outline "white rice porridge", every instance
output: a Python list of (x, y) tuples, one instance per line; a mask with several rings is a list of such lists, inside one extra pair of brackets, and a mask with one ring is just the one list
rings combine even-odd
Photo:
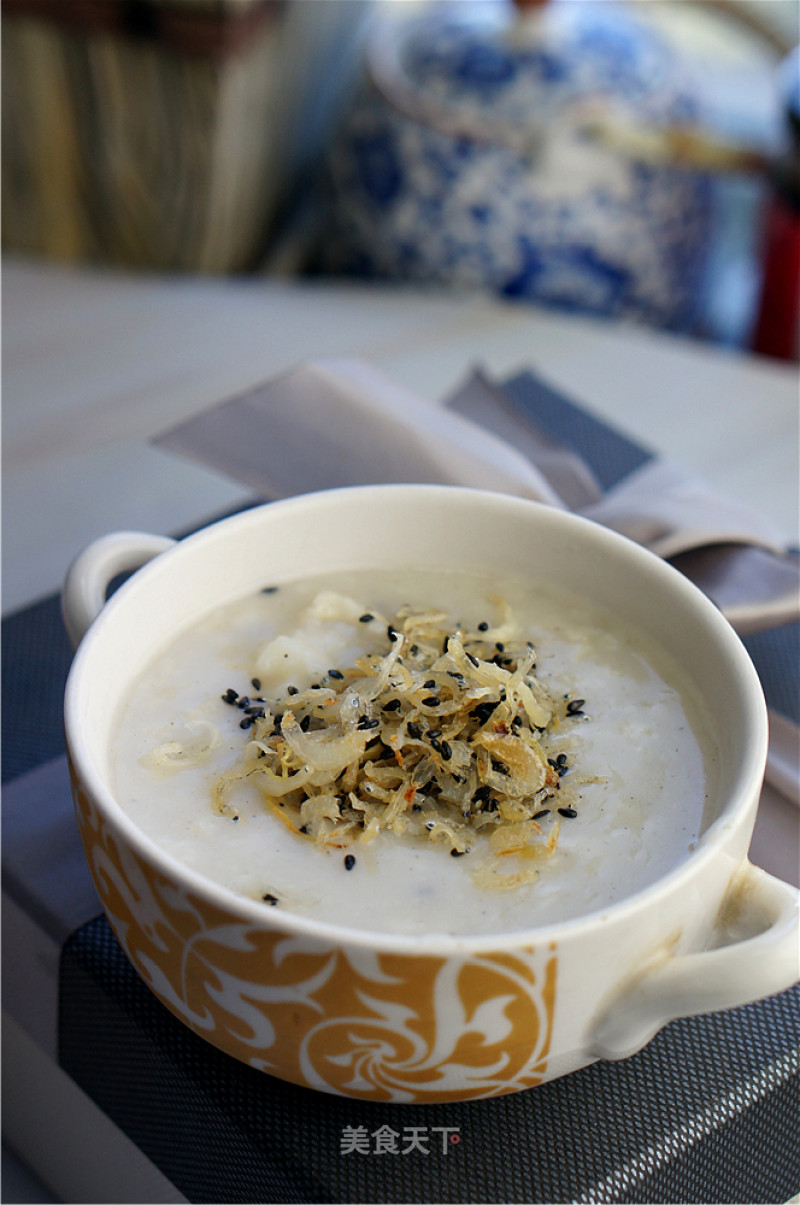
[[(665, 654), (580, 600), (533, 587), (521, 578), (493, 582), (469, 573), (363, 571), (307, 579), (254, 595), (219, 611), (184, 633), (142, 674), (116, 721), (113, 791), (135, 823), (166, 852), (208, 878), (270, 908), (364, 930), (409, 934), (486, 934), (526, 929), (600, 910), (652, 883), (684, 859), (711, 817), (717, 751), (684, 679)], [(548, 858), (492, 852), (484, 829), (470, 834), (462, 849), (392, 831), (353, 831), (333, 845), (291, 830), (251, 777), (214, 792), (220, 778), (242, 764), (252, 735), (243, 703), (264, 710), (291, 685), (298, 698), (315, 683), (323, 693), (341, 685), (330, 669), (344, 671), (369, 651), (384, 658), (393, 646), (381, 617), (394, 615), (402, 605), (446, 610), (461, 632), (498, 631), (507, 615), (499, 600), (511, 608), (522, 640), (534, 643), (536, 677), (560, 708), (560, 720), (540, 738), (556, 787), (537, 810), (537, 852), (558, 825), (557, 844)], [(490, 886), (520, 871), (533, 880), (517, 886)], [(419, 724), (423, 741), (436, 721), (424, 714)], [(400, 656), (409, 664), (408, 641)]]

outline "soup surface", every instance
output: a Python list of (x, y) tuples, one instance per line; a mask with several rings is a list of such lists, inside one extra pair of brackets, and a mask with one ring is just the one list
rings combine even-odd
[[(410, 934), (485, 934), (526, 929), (600, 910), (653, 882), (684, 859), (703, 830), (714, 793), (715, 748), (677, 668), (665, 654), (579, 600), (512, 578), (498, 582), (465, 572), (360, 572), (311, 578), (261, 591), (219, 611), (181, 635), (140, 677), (117, 719), (113, 771), (116, 796), (138, 826), (170, 854), (210, 879), (270, 907), (362, 930)], [(467, 763), (464, 742), (441, 743), (451, 719), (423, 701), (448, 702), (446, 669), (454, 681), (464, 660), (442, 662), (437, 676), (444, 689), (418, 690), (416, 712), (385, 695), (373, 705), (376, 733), (358, 734), (366, 759), (386, 755), (375, 775), (397, 792), (397, 765), (416, 766), (418, 791), (391, 830), (380, 826), (380, 788), (338, 781), (337, 798), (347, 803), (349, 822), (299, 811), (291, 795), (266, 797), (258, 779), (280, 792), (285, 765), (264, 774), (286, 751), (291, 722), (301, 751), (303, 738), (286, 701), (305, 699), (312, 687), (331, 700), (368, 665), (388, 679), (392, 635), (385, 622), (402, 608), (446, 613), (445, 627), (476, 651), (477, 681), (458, 684), (488, 693), (486, 674), (506, 680), (516, 664), (505, 647), (533, 647), (531, 681), (554, 715), (549, 724), (538, 718), (535, 701), (519, 703), (519, 728), (498, 723), (490, 702), (474, 721), (484, 791), (465, 801), (463, 791), (478, 762)], [(503, 741), (523, 729), (547, 776), (524, 819), (504, 797)], [(452, 824), (444, 813), (434, 777), (422, 782), (423, 751), (454, 799)], [(400, 715), (408, 745), (394, 753), (382, 724)], [(290, 769), (315, 776), (295, 753)], [(467, 635), (492, 638), (491, 646), (469, 645)], [(414, 669), (410, 636), (400, 655)], [(413, 715), (419, 740), (411, 741), (406, 728)]]

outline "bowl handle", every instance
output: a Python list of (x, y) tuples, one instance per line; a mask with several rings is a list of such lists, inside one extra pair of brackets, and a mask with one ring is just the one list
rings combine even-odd
[(67, 572), (62, 592), (62, 613), (66, 629), (73, 646), (77, 646), (90, 625), (105, 605), (107, 589), (114, 577), (123, 572), (137, 569), (156, 556), (174, 546), (175, 541), (169, 538), (140, 532), (119, 532), (96, 539), (74, 559)]
[[(591, 1053), (599, 1059), (623, 1059), (639, 1051), (664, 1025), (676, 1018), (736, 1007), (789, 988), (800, 977), (800, 927), (798, 923), (798, 893), (795, 888), (746, 862), (727, 894), (710, 940), (713, 949), (679, 956), (665, 952), (647, 964), (643, 971), (605, 1008), (595, 1024), (590, 1042)], [(749, 932), (758, 929), (757, 935), (738, 939), (734, 930)]]

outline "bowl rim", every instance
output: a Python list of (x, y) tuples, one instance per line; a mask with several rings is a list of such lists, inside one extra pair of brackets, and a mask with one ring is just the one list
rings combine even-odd
[[(64, 722), (68, 753), (77, 777), (107, 822), (114, 826), (134, 852), (162, 876), (258, 929), (322, 940), (332, 946), (368, 948), (384, 953), (446, 957), (471, 953), (528, 949), (607, 927), (612, 920), (622, 922), (702, 874), (703, 868), (718, 856), (725, 835), (744, 822), (763, 781), (768, 743), (767, 709), (759, 678), (744, 645), (716, 606), (680, 572), (641, 545), (595, 521), (544, 503), (494, 491), (451, 485), (387, 484), (352, 486), (316, 491), (249, 508), (215, 521), (185, 537), (136, 571), (110, 598), (77, 649), (68, 677), (64, 697)], [(661, 577), (669, 590), (698, 610), (700, 620), (713, 629), (740, 680), (750, 740), (738, 779), (726, 802), (684, 859), (653, 882), (611, 904), (561, 922), (489, 933), (456, 935), (445, 933), (407, 934), (365, 930), (271, 909), (204, 876), (165, 850), (134, 823), (107, 785), (80, 722), (83, 682), (96, 642), (92, 635), (102, 631), (125, 601), (181, 558), (193, 555), (194, 549), (237, 528), (262, 522), (264, 517), (300, 512), (351, 499), (362, 508), (371, 494), (404, 496), (410, 491), (421, 500), (496, 506), (547, 514), (546, 522), (586, 532), (602, 547), (639, 563), (644, 571)]]

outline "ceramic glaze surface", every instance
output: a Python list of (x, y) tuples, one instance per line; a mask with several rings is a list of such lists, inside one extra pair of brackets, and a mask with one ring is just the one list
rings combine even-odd
[(181, 1020), (214, 1045), (251, 1066), (301, 1085), (339, 1095), (399, 1103), (474, 1099), (532, 1088), (546, 1079), (556, 995), (557, 957), (554, 944), (451, 958), (384, 953), (264, 927), (236, 916), (171, 880), (115, 839), (73, 770), (73, 791), (86, 857), (107, 916), (134, 967), (157, 996)]
[[(330, 159), (334, 227), (326, 241), (323, 260), (328, 270), (360, 275), (490, 288), (506, 296), (534, 301), (556, 308), (631, 319), (677, 329), (689, 324), (710, 223), (709, 181), (693, 171), (634, 160), (584, 135), (579, 116), (593, 104), (627, 122), (663, 126), (692, 120), (696, 106), (674, 60), (656, 35), (617, 4), (552, 2), (536, 15), (541, 29), (519, 36), (481, 14), (482, 5), (458, 6), (457, 16), (439, 17), (397, 33), (405, 84), (431, 114), (417, 121), (382, 86), (381, 52), (373, 53), (373, 83), (362, 91)], [(445, 128), (451, 117), (475, 127), (475, 137)], [(514, 144), (520, 130), (531, 131), (530, 153)]]

